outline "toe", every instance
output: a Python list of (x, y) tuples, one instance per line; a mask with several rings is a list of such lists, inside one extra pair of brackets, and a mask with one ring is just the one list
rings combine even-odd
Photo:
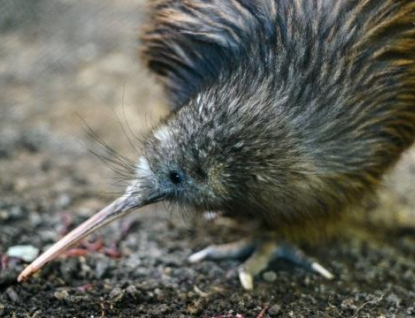
[(244, 240), (236, 242), (227, 244), (219, 245), (212, 245), (202, 250), (191, 255), (187, 260), (192, 263), (196, 263), (205, 260), (211, 260), (234, 259), (240, 259), (247, 258), (253, 252), (255, 248), (255, 244), (250, 240)]
[(319, 263), (315, 262), (314, 261), (311, 265), (312, 270), (317, 273), (324, 277), (325, 278), (330, 280), (334, 278), (334, 275), (321, 265)]
[(239, 279), (242, 286), (245, 290), (253, 290), (253, 276), (242, 267), (240, 267), (238, 273)]

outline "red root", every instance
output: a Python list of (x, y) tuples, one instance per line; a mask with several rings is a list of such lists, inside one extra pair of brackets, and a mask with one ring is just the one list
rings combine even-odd
[[(130, 220), (122, 223), (121, 228), (121, 232), (120, 236), (114, 243), (112, 247), (105, 247), (104, 241), (102, 237), (93, 242), (89, 242), (84, 239), (80, 244), (81, 248), (73, 248), (66, 251), (62, 255), (66, 257), (76, 257), (88, 255), (89, 252), (100, 252), (112, 258), (121, 258), (122, 254), (119, 250), (119, 246), (122, 240), (124, 240), (130, 230), (138, 221), (136, 220)], [(61, 214), (62, 216), (64, 227), (59, 234), (63, 236), (69, 232), (69, 228), (72, 226), (73, 222), (71, 215), (65, 212)], [(4, 267), (7, 266), (7, 261), (4, 261), (2, 256), (2, 268), (6, 268)]]
[(6, 270), (8, 263), (8, 259), (9, 259), (7, 254), (3, 254), (2, 256), (1, 254), (1, 270)]
[(104, 247), (101, 251), (106, 255), (112, 258), (121, 258), (122, 256), (122, 254), (118, 249), (114, 248), (110, 248)]
[(92, 290), (93, 288), (94, 287), (92, 283), (87, 283), (83, 285), (77, 287), (77, 290), (83, 292)]
[(81, 244), (84, 247), (89, 251), (100, 251), (104, 246), (104, 241), (101, 237), (94, 242), (82, 241)]
[(84, 256), (89, 254), (89, 251), (85, 249), (79, 248), (73, 248), (64, 252), (62, 255), (66, 257), (75, 257)]
[(269, 308), (269, 306), (265, 306), (258, 315), (257, 318), (264, 318), (266, 313), (268, 312)]

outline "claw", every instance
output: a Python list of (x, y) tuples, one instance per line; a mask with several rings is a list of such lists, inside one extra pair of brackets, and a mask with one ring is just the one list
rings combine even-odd
[(244, 240), (240, 241), (221, 245), (212, 245), (200, 251), (195, 253), (188, 257), (188, 261), (192, 263), (196, 263), (205, 260), (210, 260), (233, 259), (243, 259), (248, 257), (255, 249), (255, 244), (250, 241)]
[(242, 286), (245, 290), (253, 290), (253, 276), (244, 269), (242, 268), (241, 267), (238, 273), (239, 279)]
[(188, 261), (191, 263), (197, 263), (202, 261), (207, 258), (208, 252), (208, 248), (207, 248), (205, 249), (204, 249), (191, 255), (188, 257)]
[(334, 278), (334, 275), (321, 265), (319, 263), (315, 262), (314, 261), (311, 265), (312, 270), (321, 275), (325, 278), (331, 280)]
[(285, 243), (278, 244), (273, 240), (254, 240), (243, 240), (233, 243), (221, 245), (213, 245), (206, 248), (189, 256), (188, 261), (192, 263), (196, 263), (205, 260), (236, 259), (245, 259), (244, 263), (239, 266), (238, 273), (239, 279), (242, 286), (245, 290), (252, 290), (254, 285), (254, 277), (267, 268), (272, 261), (278, 258), (283, 258), (310, 271), (316, 272), (327, 279), (333, 279), (334, 275), (318, 263), (312, 261), (299, 249), (294, 246), (289, 245)]

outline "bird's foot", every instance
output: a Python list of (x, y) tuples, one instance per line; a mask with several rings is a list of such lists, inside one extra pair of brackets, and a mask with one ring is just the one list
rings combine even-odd
[(286, 243), (278, 244), (273, 240), (242, 240), (237, 242), (221, 245), (212, 245), (198, 252), (191, 255), (188, 259), (190, 262), (194, 263), (206, 260), (239, 259), (246, 259), (239, 267), (238, 274), (241, 283), (244, 289), (249, 290), (253, 290), (253, 278), (268, 267), (269, 264), (276, 259), (282, 258), (287, 260), (310, 271), (318, 273), (327, 279), (332, 279), (334, 276), (320, 264), (311, 260), (299, 249)]

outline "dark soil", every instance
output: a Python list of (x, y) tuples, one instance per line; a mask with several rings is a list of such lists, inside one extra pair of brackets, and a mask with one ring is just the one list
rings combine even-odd
[(47, 1), (18, 0), (0, 2), (0, 269), (0, 317), (256, 317), (262, 312), (264, 317), (415, 317), (415, 149), (409, 152), (387, 178), (372, 206), (355, 220), (344, 222), (335, 236), (318, 244), (304, 246), (304, 250), (336, 274), (336, 280), (328, 281), (282, 261), (276, 262), (270, 271), (258, 277), (254, 292), (245, 292), (239, 284), (235, 270), (239, 263), (235, 261), (212, 262), (190, 265), (186, 262), (187, 255), (209, 244), (232, 241), (244, 235), (226, 225), (210, 223), (197, 227), (191, 221), (183, 222), (179, 214), (167, 212), (163, 205), (148, 207), (102, 230), (91, 238), (90, 242), (104, 241), (104, 246), (79, 257), (62, 257), (46, 266), (38, 275), (23, 284), (16, 283), (16, 277), (26, 264), (20, 259), (6, 257), (8, 248), (17, 245), (31, 245), (43, 250), (68, 230), (111, 201), (120, 190), (116, 175), (88, 151), (101, 148), (88, 135), (87, 124), (107, 143), (121, 153), (134, 159), (138, 156), (125, 135), (134, 134), (140, 136), (166, 112), (160, 89), (140, 64), (137, 54), (137, 31), (145, 16), (142, 1)]

